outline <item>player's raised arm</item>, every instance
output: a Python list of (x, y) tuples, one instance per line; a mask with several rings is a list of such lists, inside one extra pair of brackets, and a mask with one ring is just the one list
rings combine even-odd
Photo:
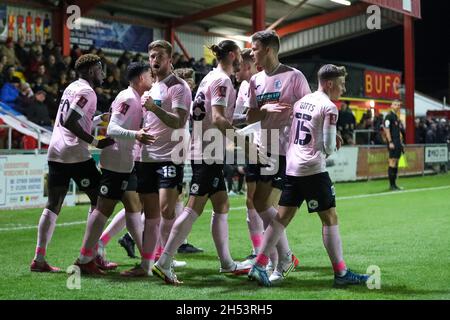
[(149, 111), (154, 113), (163, 123), (169, 127), (174, 129), (178, 129), (183, 128), (186, 122), (187, 116), (187, 110), (180, 108), (173, 108), (173, 112), (169, 112), (161, 108), (156, 105), (150, 96), (145, 102), (144, 107)]
[[(114, 140), (108, 137), (104, 139), (98, 140), (92, 135), (89, 133), (84, 131), (82, 127), (79, 122), (83, 115), (79, 113), (76, 108), (71, 106), (68, 112), (67, 118), (65, 121), (61, 121), (61, 125), (71, 132), (76, 136), (82, 140), (100, 149), (102, 149), (113, 144), (114, 144)], [(76, 104), (77, 108), (79, 103), (85, 99), (82, 95)]]

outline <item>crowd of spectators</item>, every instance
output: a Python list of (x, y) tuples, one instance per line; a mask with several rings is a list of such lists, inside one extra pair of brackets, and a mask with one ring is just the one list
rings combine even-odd
[[(27, 45), (22, 37), (15, 44), (12, 38), (8, 38), (4, 44), (0, 46), (0, 101), (27, 117), (27, 119), (50, 130), (57, 113), (59, 101), (64, 91), (69, 84), (77, 79), (77, 75), (74, 69), (75, 62), (82, 54), (89, 53), (97, 54), (102, 60), (106, 77), (101, 87), (95, 88), (98, 100), (98, 109), (99, 113), (108, 111), (112, 102), (118, 93), (129, 85), (126, 79), (126, 69), (129, 63), (135, 61), (142, 61), (147, 58), (140, 54), (136, 54), (126, 51), (115, 61), (107, 57), (103, 50), (93, 47), (84, 51), (75, 44), (71, 50), (70, 55), (63, 57), (61, 45), (54, 43), (50, 38), (42, 45), (36, 42)], [(182, 54), (174, 53), (173, 60), (174, 68), (191, 68), (195, 70), (196, 76), (196, 83), (213, 68), (214, 64), (209, 66), (203, 58), (196, 62), (193, 58), (189, 60)], [(19, 148), (24, 147), (19, 132), (13, 131), (13, 148)], [(4, 148), (7, 137), (6, 129), (0, 129), (0, 148)], [(3, 124), (0, 118), (0, 124)]]
[[(381, 145), (386, 144), (383, 128), (384, 119), (381, 113), (373, 115), (371, 110), (367, 110), (360, 119), (358, 124), (348, 102), (344, 101), (341, 105), (338, 120), (337, 127), (338, 133), (342, 136), (345, 145), (356, 145), (360, 144)], [(448, 120), (444, 118), (420, 117), (415, 118), (415, 144), (421, 144), (444, 143), (450, 143), (450, 124)], [(353, 135), (356, 129), (357, 134)]]
[[(59, 101), (64, 90), (69, 84), (77, 79), (74, 67), (75, 62), (83, 53), (91, 53), (96, 54), (101, 58), (106, 77), (101, 87), (95, 88), (98, 100), (98, 109), (99, 113), (108, 111), (112, 102), (118, 93), (128, 86), (126, 78), (126, 69), (130, 62), (137, 61), (142, 61), (147, 58), (141, 54), (134, 54), (125, 50), (116, 61), (108, 57), (102, 49), (92, 47), (85, 51), (74, 44), (69, 56), (63, 56), (61, 45), (54, 43), (50, 38), (42, 45), (36, 42), (27, 45), (22, 37), (16, 43), (9, 37), (4, 45), (0, 45), (0, 101), (6, 104), (27, 117), (27, 119), (51, 131), (58, 108)], [(358, 123), (349, 105), (345, 100), (341, 106), (337, 126), (339, 131), (346, 145), (361, 144), (385, 144), (383, 129), (383, 114), (372, 115), (372, 110), (367, 110)], [(417, 118), (415, 124), (415, 143), (446, 143), (450, 141), (449, 124), (446, 119)], [(193, 69), (195, 73), (195, 82), (190, 85), (194, 92), (201, 79), (218, 64), (214, 60), (210, 66), (203, 57), (196, 62), (194, 58), (188, 59), (182, 54), (175, 52), (173, 56), (173, 63), (174, 69), (184, 70)], [(13, 148), (19, 148), (23, 147), (20, 133), (13, 131)], [(0, 148), (4, 148), (7, 135), (5, 128), (0, 128)], [(354, 130), (359, 130), (360, 134), (354, 135)]]

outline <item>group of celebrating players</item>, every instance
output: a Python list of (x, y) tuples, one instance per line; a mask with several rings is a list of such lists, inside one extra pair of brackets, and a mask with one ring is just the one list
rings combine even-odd
[[(36, 251), (30, 269), (39, 272), (58, 272), (58, 268), (49, 265), (45, 260), (47, 246), (51, 239), (71, 179), (88, 195), (91, 204), (79, 257), (74, 263), (85, 274), (104, 275), (105, 271), (115, 269), (117, 264), (107, 261), (104, 249), (112, 236), (126, 227), (134, 240), (141, 256), (141, 263), (120, 275), (131, 277), (158, 276), (169, 284), (180, 285), (173, 268), (183, 264), (173, 260), (177, 250), (189, 234), (194, 223), (202, 213), (208, 200), (212, 203), (211, 231), (219, 259), (221, 273), (244, 274), (266, 287), (281, 282), (300, 263), (290, 249), (285, 229), (302, 203), (306, 201), (309, 212), (317, 212), (322, 222), (323, 243), (332, 264), (335, 285), (364, 284), (368, 279), (367, 275), (354, 273), (345, 265), (337, 217), (334, 187), (325, 168), (325, 159), (341, 146), (341, 139), (336, 133), (338, 110), (334, 103), (345, 91), (345, 68), (329, 64), (322, 66), (318, 73), (318, 90), (312, 93), (305, 77), (300, 71), (280, 63), (278, 59), (280, 40), (275, 31), (256, 32), (252, 37), (252, 48), (241, 50), (234, 41), (226, 40), (210, 47), (219, 64), (201, 81), (193, 102), (190, 88), (186, 81), (174, 74), (171, 63), (172, 47), (166, 40), (156, 40), (148, 45), (149, 63), (132, 62), (127, 69), (129, 87), (118, 94), (111, 106), (106, 138), (98, 140), (91, 134), (93, 125), (105, 118), (101, 116), (94, 117), (97, 99), (93, 88), (101, 84), (104, 77), (100, 60), (96, 55), (88, 54), (79, 57), (75, 66), (80, 78), (68, 86), (62, 96), (48, 152), (49, 175), (48, 180), (49, 199), (39, 221)], [(261, 130), (245, 141), (244, 151), (248, 160), (251, 154), (258, 154), (257, 161), (246, 162), (247, 202), (247, 222), (253, 249), (252, 255), (242, 262), (234, 261), (229, 250), (228, 227), (229, 202), (223, 172), (224, 153), (210, 152), (217, 139), (206, 138), (204, 133), (212, 129), (218, 131), (223, 143), (230, 131), (236, 133), (236, 124), (252, 124), (260, 121)], [(192, 175), (187, 203), (183, 207), (182, 198), (183, 170), (186, 159), (191, 161)], [(89, 151), (89, 145), (101, 149), (99, 171)], [(105, 230), (105, 225), (120, 200), (124, 206)], [(233, 74), (241, 84), (237, 96), (231, 80)], [(267, 169), (269, 160), (274, 164), (275, 171)]]

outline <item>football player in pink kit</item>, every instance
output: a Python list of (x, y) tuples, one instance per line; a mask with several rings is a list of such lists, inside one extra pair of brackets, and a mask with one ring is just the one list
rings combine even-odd
[(140, 229), (141, 207), (139, 199), (135, 192), (125, 192), (134, 166), (134, 156), (133, 151), (136, 140), (145, 145), (151, 144), (155, 141), (154, 137), (148, 133), (148, 128), (141, 128), (143, 113), (141, 97), (145, 91), (151, 88), (152, 78), (149, 65), (137, 62), (129, 65), (127, 69), (127, 76), (130, 83), (129, 87), (119, 93), (112, 105), (111, 117), (107, 131), (108, 135), (116, 138), (117, 142), (112, 146), (103, 150), (100, 157), (100, 165), (102, 169), (102, 174), (100, 183), (99, 196), (96, 208), (90, 215), (88, 219), (80, 255), (75, 263), (84, 274), (104, 274), (104, 271), (100, 269), (95, 260), (97, 253), (96, 247), (106, 222), (113, 212), (116, 204), (122, 200), (126, 213), (131, 218), (127, 220), (128, 228), (137, 238), (141, 236), (142, 229)]
[(169, 42), (162, 40), (156, 40), (148, 45), (150, 67), (156, 79), (150, 91), (143, 96), (143, 101), (148, 111), (144, 114), (144, 127), (149, 128), (149, 133), (158, 138), (153, 145), (143, 146), (141, 160), (137, 168), (138, 183), (137, 190), (143, 203), (145, 218), (142, 263), (127, 272), (131, 276), (139, 276), (151, 273), (151, 267), (157, 256), (158, 237), (160, 236), (161, 246), (164, 247), (175, 219), (175, 207), (183, 182), (183, 169), (184, 161), (174, 161), (173, 153), (179, 143), (177, 139), (172, 139), (172, 135), (176, 129), (184, 133), (189, 108), (192, 100), (190, 88), (187, 83), (172, 72), (172, 47)]
[(221, 266), (220, 273), (248, 273), (249, 267), (236, 262), (232, 258), (229, 250), (228, 239), (228, 219), (229, 203), (223, 173), (223, 154), (208, 155), (207, 150), (214, 144), (203, 139), (203, 132), (209, 129), (220, 130), (220, 134), (224, 136), (227, 129), (234, 130), (231, 123), (236, 95), (230, 77), (234, 70), (240, 62), (240, 49), (234, 41), (225, 40), (211, 47), (219, 63), (218, 67), (209, 73), (201, 82), (191, 109), (191, 117), (193, 121), (193, 130), (191, 136), (191, 154), (192, 176), (189, 200), (182, 214), (176, 220), (163, 253), (152, 269), (153, 273), (157, 275), (167, 283), (176, 285), (180, 283), (173, 272), (171, 264), (177, 249), (190, 232), (194, 223), (202, 213), (207, 201), (211, 200), (213, 208), (211, 223), (212, 236), (217, 250)]
[(278, 213), (266, 230), (261, 251), (257, 258), (256, 262), (249, 274), (250, 278), (256, 279), (260, 284), (267, 286), (272, 285), (272, 281), (268, 278), (265, 268), (268, 262), (268, 255), (273, 249), (303, 201), (306, 201), (310, 213), (317, 212), (322, 222), (322, 229), (323, 243), (330, 258), (335, 275), (334, 280), (335, 287), (352, 284), (365, 284), (369, 276), (354, 273), (347, 268), (344, 260), (336, 210), (335, 192), (334, 187), (326, 170), (325, 160), (340, 144), (341, 140), (336, 137), (336, 126), (338, 115), (338, 110), (332, 100), (338, 100), (345, 91), (345, 82), (346, 72), (344, 67), (327, 64), (320, 68), (318, 74), (319, 90), (304, 97), (294, 105), (294, 118), (290, 133), (287, 160), (286, 180), (279, 203)]
[[(249, 172), (257, 182), (254, 197), (254, 205), (264, 224), (266, 229), (278, 211), (272, 206), (273, 200), (270, 196), (274, 187), (281, 190), (284, 183), (286, 160), (286, 154), (289, 130), (292, 120), (292, 105), (310, 92), (309, 84), (304, 76), (300, 71), (282, 64), (278, 61), (278, 53), (280, 46), (279, 36), (273, 31), (261, 31), (252, 35), (252, 52), (256, 66), (264, 70), (251, 77), (250, 82), (247, 119), (250, 124), (261, 120), (261, 128), (268, 131), (261, 131), (261, 142), (269, 154), (277, 159), (277, 164), (272, 172), (262, 172), (261, 166), (253, 166), (254, 172)], [(291, 253), (286, 235), (283, 233), (277, 246), (279, 252), (287, 252), (286, 256), (279, 257), (275, 254), (271, 257), (275, 270), (271, 276), (275, 279), (280, 277), (282, 273), (298, 265), (298, 259)], [(273, 129), (278, 130), (279, 136), (279, 149), (277, 144), (273, 146), (271, 144)], [(278, 257), (278, 264), (274, 260)]]
[[(264, 229), (263, 221), (259, 216), (253, 204), (253, 199), (256, 187), (256, 177), (251, 173), (256, 171), (250, 169), (253, 167), (259, 168), (257, 164), (247, 164), (245, 167), (247, 191), (246, 197), (247, 215), (247, 222), (253, 249), (252, 254), (247, 257), (243, 263), (253, 263), (256, 256), (259, 252), (263, 235)], [(238, 82), (240, 82), (240, 86), (237, 97), (233, 120), (233, 124), (236, 125), (246, 121), (247, 105), (248, 107), (249, 82), (252, 76), (257, 73), (257, 70), (251, 54), (252, 50), (250, 49), (244, 49), (242, 52), (242, 61), (238, 70), (235, 75)], [(259, 142), (259, 138), (255, 137), (254, 142)]]
[(50, 266), (45, 260), (46, 250), (52, 236), (60, 210), (67, 192), (71, 178), (75, 181), (78, 187), (88, 195), (91, 205), (90, 212), (94, 209), (97, 203), (97, 198), (100, 174), (88, 149), (89, 144), (98, 148), (102, 149), (114, 143), (114, 139), (108, 138), (98, 140), (91, 135), (93, 116), (96, 110), (97, 98), (93, 88), (101, 85), (104, 77), (99, 56), (87, 54), (80, 57), (75, 64), (75, 68), (81, 78), (68, 86), (63, 93), (55, 122), (54, 128), (48, 151), (49, 174), (48, 183), (49, 196), (47, 204), (41, 216), (38, 228), (36, 252), (30, 267), (30, 271), (43, 272), (58, 272), (58, 268)]

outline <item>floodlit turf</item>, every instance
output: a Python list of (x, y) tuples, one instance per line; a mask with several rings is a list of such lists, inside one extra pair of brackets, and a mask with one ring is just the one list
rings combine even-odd
[[(406, 192), (379, 194), (387, 191), (387, 181), (383, 180), (358, 183), (336, 184), (338, 211), (345, 259), (349, 267), (358, 272), (365, 272), (368, 266), (375, 265), (381, 269), (381, 290), (370, 290), (365, 286), (340, 289), (332, 289), (332, 274), (329, 261), (322, 243), (320, 221), (316, 215), (307, 214), (303, 206), (287, 230), (292, 250), (300, 260), (300, 267), (287, 278), (280, 288), (261, 288), (243, 276), (225, 276), (218, 273), (219, 266), (209, 229), (210, 217), (210, 206), (196, 223), (189, 238), (190, 242), (205, 249), (205, 253), (178, 255), (177, 259), (187, 261), (188, 265), (177, 270), (178, 277), (185, 282), (181, 287), (168, 286), (155, 277), (147, 279), (124, 279), (115, 271), (102, 278), (82, 277), (80, 290), (69, 290), (66, 285), (68, 277), (65, 273), (55, 274), (39, 274), (29, 272), (29, 264), (32, 258), (36, 239), (36, 225), (41, 213), (40, 209), (0, 211), (0, 299), (246, 299), (405, 299), (450, 299), (450, 174), (436, 176), (401, 178), (399, 184), (404, 187)], [(57, 227), (48, 250), (48, 258), (51, 263), (65, 269), (75, 261), (83, 236), (85, 225), (80, 223)], [(231, 209), (229, 216), (231, 253), (235, 259), (243, 259), (251, 250), (245, 217), (245, 197), (234, 197), (230, 199)], [(122, 248), (118, 245), (116, 236), (108, 247), (108, 258), (120, 264), (119, 271), (132, 267), (138, 260), (129, 259)], [(65, 207), (57, 224), (86, 220), (87, 206)], [(364, 195), (358, 198), (351, 198), (358, 195)], [(5, 229), (22, 228), (18, 230)]]

